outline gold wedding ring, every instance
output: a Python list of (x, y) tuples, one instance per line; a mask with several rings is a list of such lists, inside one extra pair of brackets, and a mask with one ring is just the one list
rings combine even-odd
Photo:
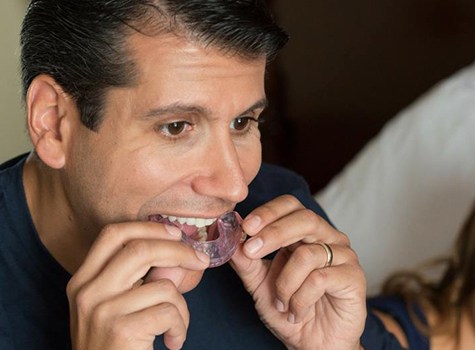
[(323, 268), (332, 266), (333, 258), (333, 252), (330, 246), (327, 244), (323, 242), (317, 242), (316, 244), (322, 247), (325, 251), (327, 255), (327, 259), (325, 264), (323, 267)]

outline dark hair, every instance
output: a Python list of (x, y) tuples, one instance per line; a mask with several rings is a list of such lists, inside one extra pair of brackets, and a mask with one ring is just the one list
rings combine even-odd
[[(460, 231), (454, 245), (451, 255), (445, 259), (438, 259), (433, 262), (432, 266), (443, 264), (444, 268), (441, 278), (435, 281), (426, 278), (425, 274), (414, 271), (408, 271), (395, 274), (386, 281), (383, 287), (383, 294), (400, 296), (406, 301), (415, 323), (425, 334), (452, 334), (458, 343), (460, 336), (462, 315), (466, 312), (473, 328), (475, 325), (475, 202), (471, 212)], [(413, 305), (428, 306), (437, 313), (437, 322), (429, 328), (423, 325), (416, 315), (412, 307)]]
[(105, 93), (111, 87), (131, 86), (136, 82), (138, 75), (133, 61), (128, 53), (126, 43), (127, 38), (134, 30), (146, 35), (157, 35), (163, 33), (172, 33), (182, 35), (203, 45), (215, 47), (229, 54), (239, 55), (249, 59), (265, 56), (270, 60), (287, 41), (287, 35), (275, 22), (263, 0), (79, 0), (32, 0), (26, 14), (21, 30), (21, 61), (23, 96), (25, 97), (30, 84), (35, 77), (41, 74), (49, 74), (76, 103), (80, 113), (82, 124), (95, 131), (100, 123)]

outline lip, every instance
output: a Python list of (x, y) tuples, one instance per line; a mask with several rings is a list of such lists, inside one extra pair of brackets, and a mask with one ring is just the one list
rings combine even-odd
[(187, 218), (206, 219), (204, 220), (211, 219), (215, 220), (217, 219), (224, 215), (233, 210), (227, 210), (229, 211), (225, 211), (218, 214), (206, 216), (202, 214), (194, 215), (196, 214), (178, 214), (174, 213), (168, 214), (170, 213), (151, 214), (146, 217), (147, 221), (152, 221), (152, 219), (157, 218), (170, 217), (170, 216)]

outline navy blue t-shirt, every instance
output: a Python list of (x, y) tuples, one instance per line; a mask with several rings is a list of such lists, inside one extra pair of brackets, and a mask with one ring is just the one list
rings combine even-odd
[[(70, 344), (68, 303), (65, 291), (70, 276), (49, 253), (40, 240), (33, 224), (26, 201), (22, 179), (22, 172), (25, 156), (20, 156), (0, 166), (0, 350), (21, 350), (25, 349), (46, 350), (63, 350), (71, 348)], [(220, 267), (207, 270), (198, 286), (190, 292), (185, 294), (191, 318), (184, 349), (204, 350), (221, 349), (237, 350), (246, 349), (285, 349), (284, 345), (268, 330), (260, 320), (254, 308), (252, 299), (243, 287), (241, 281), (229, 265), (226, 264)], [(235, 209), (244, 217), (256, 207), (282, 194), (293, 194), (307, 207), (328, 220), (324, 212), (314, 200), (304, 180), (292, 172), (275, 166), (263, 165), (256, 179), (251, 183), (248, 198)], [(165, 349), (160, 336), (154, 343), (154, 349)]]
[[(368, 299), (367, 304), (368, 310), (378, 310), (392, 317), (399, 324), (407, 339), (409, 349), (420, 350), (430, 350), (430, 339), (417, 328), (414, 321), (409, 312), (408, 305), (400, 297), (394, 296), (379, 296)], [(375, 316), (370, 314), (367, 321), (367, 327), (368, 329), (369, 318), (373, 318), (374, 325), (371, 327), (373, 332), (388, 333), (380, 320)], [(414, 315), (422, 324), (427, 325), (427, 320), (422, 309), (417, 305), (413, 305), (412, 308)], [(371, 336), (369, 330), (363, 334), (362, 343), (367, 345), (368, 349), (378, 348), (371, 346), (373, 339), (377, 339), (377, 336)], [(387, 336), (385, 341), (387, 345), (386, 349), (399, 349), (400, 346), (395, 337), (391, 337)]]

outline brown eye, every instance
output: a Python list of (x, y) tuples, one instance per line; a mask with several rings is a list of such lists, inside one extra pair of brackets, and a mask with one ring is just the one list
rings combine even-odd
[(240, 131), (245, 130), (249, 125), (251, 121), (255, 121), (255, 119), (250, 117), (238, 117), (233, 120), (231, 124), (231, 128), (235, 130)]
[(177, 121), (179, 122), (174, 122), (167, 124), (166, 124), (161, 127), (161, 131), (171, 136), (176, 136), (181, 134), (185, 130), (188, 125), (188, 123), (181, 121)]

